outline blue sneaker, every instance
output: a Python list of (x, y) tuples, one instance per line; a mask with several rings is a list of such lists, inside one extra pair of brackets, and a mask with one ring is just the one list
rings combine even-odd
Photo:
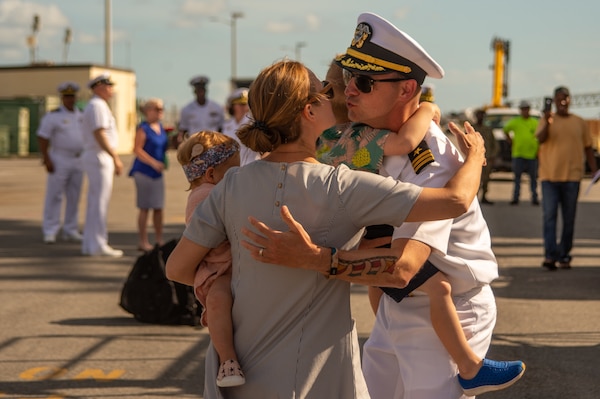
[(469, 396), (474, 396), (489, 392), (503, 389), (509, 387), (521, 378), (526, 368), (525, 364), (521, 361), (496, 361), (487, 359), (483, 359), (483, 366), (474, 378), (467, 380), (458, 375), (458, 379), (464, 393)]

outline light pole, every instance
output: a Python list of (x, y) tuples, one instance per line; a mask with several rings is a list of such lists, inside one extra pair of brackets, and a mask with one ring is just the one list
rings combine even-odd
[(301, 56), (300, 51), (301, 53), (301, 48), (306, 47), (306, 43), (304, 42), (297, 42), (295, 45), (295, 55), (296, 61), (300, 62), (301, 60)]
[(236, 20), (244, 16), (242, 12), (232, 12), (231, 15), (230, 25), (231, 29), (231, 78), (233, 82), (237, 77), (237, 27)]
[(69, 45), (72, 40), (72, 32), (70, 28), (66, 28), (65, 31), (64, 41), (63, 56), (63, 63), (67, 64), (67, 60)]
[(109, 68), (112, 64), (112, 10), (111, 12), (112, 7), (111, 0), (105, 0), (105, 65)]
[(221, 22), (226, 24), (230, 26), (231, 32), (231, 81), (236, 80), (237, 76), (237, 24), (236, 20), (245, 16), (242, 12), (231, 12), (229, 20), (224, 20), (217, 17), (211, 17), (210, 20), (214, 22)]
[(30, 49), (31, 65), (35, 64), (36, 60), (37, 40), (37, 34), (40, 28), (40, 18), (38, 14), (35, 14), (33, 18), (32, 30), (32, 34), (27, 37), (27, 43)]

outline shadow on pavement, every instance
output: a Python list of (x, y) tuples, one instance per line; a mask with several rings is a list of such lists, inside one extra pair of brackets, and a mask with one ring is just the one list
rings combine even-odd
[[(69, 242), (62, 241), (59, 233), (56, 244), (44, 244), (42, 241), (42, 234), (40, 225), (34, 221), (6, 220), (0, 220), (0, 253), (3, 257), (28, 258), (34, 258), (38, 256), (54, 258), (66, 256), (81, 256), (79, 243)], [(137, 250), (137, 233), (134, 231), (109, 231), (109, 242), (111, 246), (124, 250), (126, 256), (133, 256), (137, 257), (142, 253)], [(166, 242), (172, 238), (180, 237), (183, 231), (183, 226), (178, 224), (166, 224), (163, 229), (164, 242)], [(88, 257), (81, 257), (85, 259), (91, 259)]]
[[(508, 398), (529, 399), (538, 399), (542, 398), (553, 399), (573, 398), (582, 399), (594, 399), (600, 397), (600, 384), (597, 373), (600, 354), (600, 332), (590, 332), (585, 331), (567, 333), (553, 332), (523, 335), (494, 334), (494, 342), (488, 356), (493, 359), (503, 360), (514, 359), (523, 359), (528, 367), (522, 379), (513, 386), (503, 391), (488, 393), (480, 397), (488, 399), (504, 399)], [(556, 322), (565, 323), (570, 323), (568, 318)], [(569, 342), (569, 345), (561, 346), (565, 342)], [(574, 345), (574, 340), (580, 343)]]
[[(117, 340), (128, 340), (131, 346), (147, 346), (147, 352), (153, 353), (153, 345), (160, 345), (172, 340), (189, 339), (189, 336), (172, 334), (149, 334), (129, 335), (124, 337), (106, 336), (79, 336), (70, 334), (68, 338), (79, 339), (92, 338), (96, 343), (77, 356), (69, 358), (67, 362), (62, 362), (56, 367), (47, 367), (45, 379), (29, 379), (24, 375), (20, 376), (26, 381), (0, 382), (0, 392), (11, 392), (11, 397), (78, 398), (99, 398), (110, 397), (127, 398), (196, 397), (203, 391), (204, 359), (208, 336), (194, 338), (194, 344), (185, 352), (181, 354), (155, 377), (150, 379), (138, 378), (134, 375), (128, 375), (129, 378), (112, 378), (117, 374), (126, 370), (113, 370), (112, 375), (99, 374), (93, 370), (70, 379), (66, 378), (64, 374), (81, 362), (110, 345), (114, 345)], [(138, 358), (131, 357), (129, 352), (124, 351), (123, 355), (129, 363), (146, 362), (151, 363), (154, 359), (143, 356)], [(28, 337), (38, 340), (52, 340), (52, 336)], [(38, 364), (44, 359), (37, 359)], [(30, 360), (36, 363), (36, 358)]]
[(505, 390), (481, 395), (487, 399), (516, 398), (520, 399), (563, 398), (593, 399), (600, 397), (600, 383), (597, 376), (600, 356), (600, 333), (598, 326), (600, 311), (597, 302), (600, 298), (600, 224), (590, 221), (600, 215), (600, 202), (579, 202), (575, 227), (572, 269), (566, 270), (549, 271), (541, 267), (544, 254), (542, 234), (542, 209), (523, 201), (517, 206), (511, 206), (506, 202), (497, 202), (492, 206), (482, 206), (492, 237), (493, 248), (498, 260), (500, 276), (492, 285), (500, 309), (496, 328), (488, 357), (499, 360), (523, 359), (528, 367), (522, 379), (513, 386)]
[(568, 270), (547, 271), (541, 267), (536, 268), (526, 267), (521, 268), (513, 267), (500, 269), (501, 274), (499, 279), (495, 281), (493, 285), (495, 296), (499, 298), (522, 299), (553, 300), (600, 300), (600, 268), (592, 265), (599, 260), (590, 256), (588, 266), (578, 266)]

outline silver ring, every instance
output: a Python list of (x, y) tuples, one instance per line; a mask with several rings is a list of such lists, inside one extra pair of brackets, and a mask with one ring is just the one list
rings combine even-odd
[(258, 252), (259, 256), (263, 257), (261, 256), (263, 256), (263, 252), (264, 248), (260, 248)]

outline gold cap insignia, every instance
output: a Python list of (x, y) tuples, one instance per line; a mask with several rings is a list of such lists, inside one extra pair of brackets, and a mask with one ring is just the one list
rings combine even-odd
[(365, 42), (369, 37), (371, 34), (371, 29), (369, 25), (362, 23), (361, 23), (356, 27), (355, 32), (353, 39), (350, 45), (357, 48), (361, 48)]

